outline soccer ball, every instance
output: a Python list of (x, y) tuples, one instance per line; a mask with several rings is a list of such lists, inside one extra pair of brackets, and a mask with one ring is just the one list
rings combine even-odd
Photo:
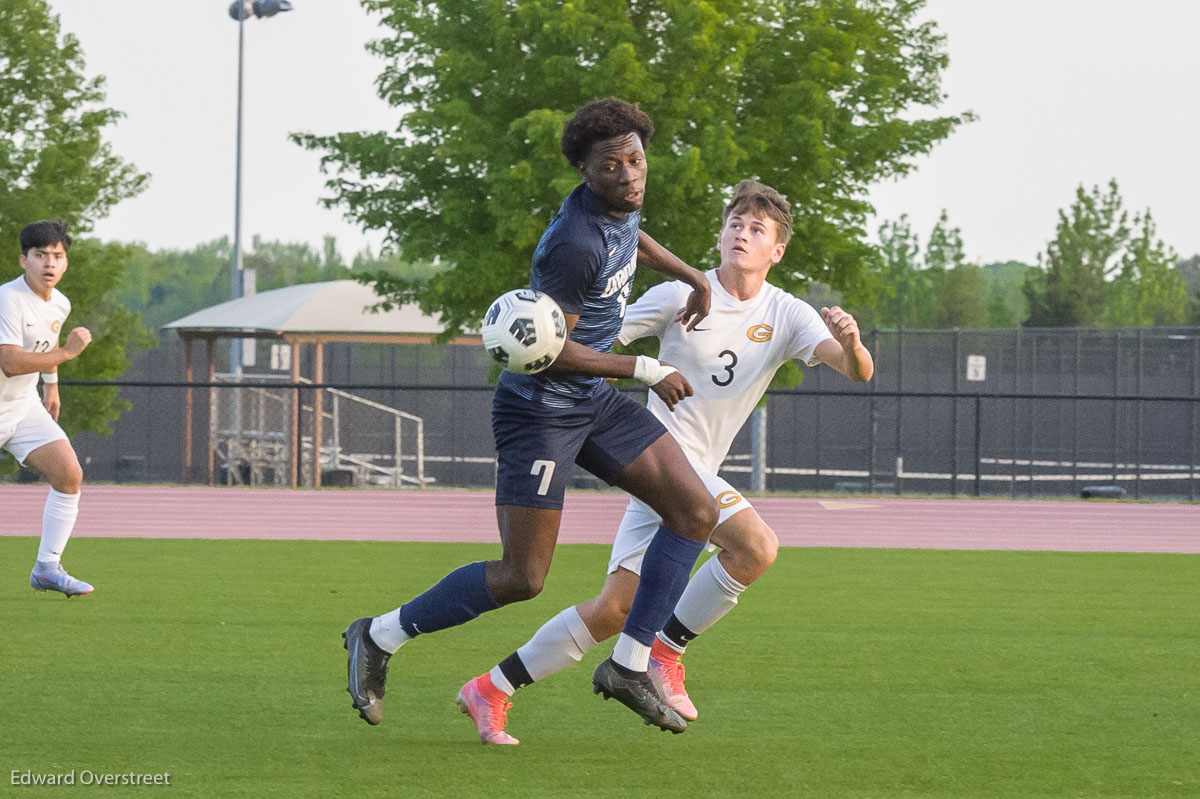
[(567, 336), (565, 316), (553, 298), (546, 294), (527, 288), (508, 291), (495, 300), (486, 312), (481, 330), (483, 345), (496, 361), (510, 371), (528, 374), (538, 373), (549, 367), (562, 350)]

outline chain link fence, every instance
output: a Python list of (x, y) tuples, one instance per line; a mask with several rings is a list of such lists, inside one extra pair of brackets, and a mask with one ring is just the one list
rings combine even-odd
[[(806, 368), (800, 389), (770, 391), (755, 445), (749, 423), (736, 440), (722, 473), (741, 490), (1003, 496), (1076, 496), (1091, 487), (1117, 487), (1133, 498), (1197, 499), (1200, 415), (1200, 328), (1119, 330), (876, 331), (866, 336), (877, 363), (875, 380), (855, 385), (826, 367)], [(494, 447), (490, 430), (491, 364), (480, 348), (443, 346), (326, 345), (326, 382), (319, 387), (264, 373), (237, 386), (221, 381), (193, 384), (190, 428), (186, 410), (189, 387), (161, 377), (183, 372), (177, 342), (168, 343), (141, 359), (118, 385), (132, 407), (115, 425), (112, 436), (77, 435), (74, 442), (92, 482), (204, 482), (269, 485), (312, 485), (318, 472), (324, 485), (491, 487), (494, 479)], [(87, 386), (113, 384), (74, 384), (75, 401), (86, 401)], [(581, 474), (577, 486), (597, 484)], [(228, 417), (236, 406), (240, 422)], [(259, 436), (256, 451), (248, 434)]]

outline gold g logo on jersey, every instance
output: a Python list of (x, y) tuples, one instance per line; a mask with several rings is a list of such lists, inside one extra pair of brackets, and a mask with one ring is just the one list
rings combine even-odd
[(767, 324), (756, 324), (747, 330), (746, 334), (748, 339), (754, 342), (760, 343), (765, 342), (771, 339), (773, 334), (773, 327)]
[(724, 509), (732, 506), (741, 501), (742, 497), (737, 492), (731, 491), (726, 491), (719, 494), (716, 498), (719, 509)]
[(50, 327), (52, 332), (57, 333), (60, 331), (62, 322), (59, 320), (57, 320), (52, 323)]

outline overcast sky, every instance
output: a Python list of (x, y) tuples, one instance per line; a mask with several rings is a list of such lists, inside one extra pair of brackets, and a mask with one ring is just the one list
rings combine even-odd
[[(970, 109), (980, 116), (919, 161), (915, 175), (877, 187), (870, 195), (882, 220), (907, 213), (923, 241), (944, 207), (961, 231), (969, 259), (982, 263), (1014, 259), (1032, 262), (1053, 236), (1058, 209), (1068, 207), (1079, 184), (1089, 187), (1117, 178), (1128, 208), (1153, 210), (1161, 237), (1183, 257), (1200, 252), (1200, 116), (1195, 81), (1200, 72), (1200, 1), (1191, 0), (1008, 0), (1002, 3), (929, 0), (926, 13), (948, 37), (945, 113)], [(64, 28), (81, 39), (89, 73), (106, 75), (108, 105), (127, 114), (107, 135), (118, 153), (153, 175), (148, 191), (118, 206), (96, 231), (102, 238), (144, 242), (153, 248), (184, 248), (233, 233), (238, 25), (228, 16), (226, 0), (49, 0)], [(320, 245), (323, 235), (334, 235), (347, 257), (367, 246), (378, 249), (381, 237), (364, 233), (316, 201), (324, 192), (317, 156), (287, 142), (288, 133), (395, 129), (399, 115), (375, 96), (373, 83), (382, 63), (364, 51), (365, 42), (386, 34), (355, 0), (293, 0), (295, 11), (246, 23), (243, 233), (247, 246), (251, 235)]]

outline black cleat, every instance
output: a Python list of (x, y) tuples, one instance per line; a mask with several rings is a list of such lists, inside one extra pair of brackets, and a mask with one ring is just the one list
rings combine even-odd
[(345, 648), (348, 652), (348, 691), (352, 698), (352, 705), (369, 725), (381, 724), (388, 661), (391, 655), (378, 647), (368, 634), (372, 618), (366, 617), (353, 621), (342, 634)]
[(613, 697), (642, 717), (645, 723), (676, 734), (684, 732), (688, 724), (671, 706), (648, 672), (634, 673), (630, 677), (628, 670), (624, 670), (615, 664), (610, 657), (600, 664), (593, 675), (593, 692), (602, 695), (605, 701)]

